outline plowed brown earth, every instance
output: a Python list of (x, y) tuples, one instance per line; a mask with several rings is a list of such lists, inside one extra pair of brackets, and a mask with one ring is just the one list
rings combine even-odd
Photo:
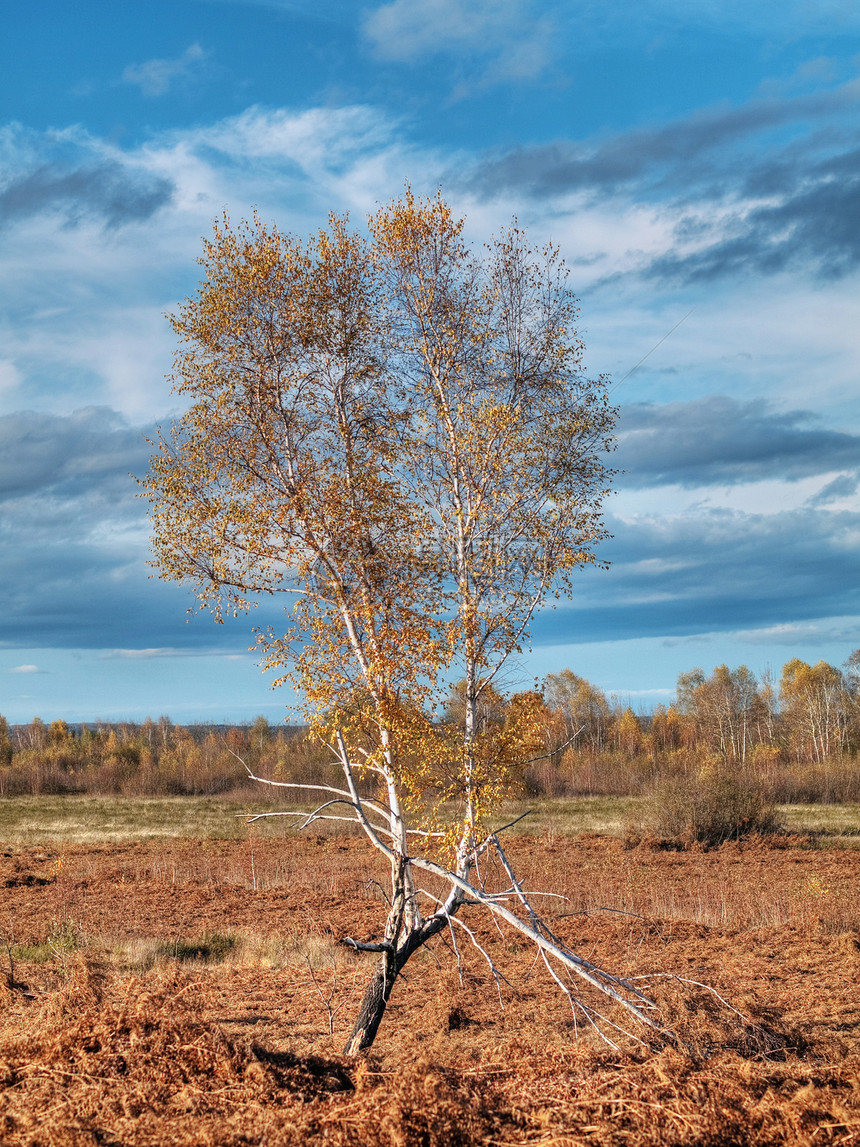
[[(372, 962), (337, 945), (340, 936), (376, 939), (384, 908), (379, 887), (383, 872), (357, 837), (71, 847), (62, 854), (16, 847), (0, 855), (0, 928), (11, 956), (0, 982), (0, 1143), (16, 1147), (328, 1144), (440, 1145), (445, 1144), (847, 1144), (860, 1142), (860, 853), (761, 842), (704, 852), (670, 852), (598, 838), (513, 841), (508, 850), (534, 893), (553, 928), (581, 954), (618, 974), (676, 973), (648, 983), (663, 1007), (663, 1019), (681, 1034), (692, 1054), (676, 1045), (649, 1050), (614, 1032), (616, 1051), (584, 1029), (526, 941), (467, 908), (464, 920), (509, 982), (496, 983), (484, 957), (458, 928), (459, 968), (450, 936), (413, 958), (395, 992), (372, 1054), (359, 1064), (339, 1057)], [(190, 956), (208, 942), (213, 960), (179, 962), (164, 953)]]

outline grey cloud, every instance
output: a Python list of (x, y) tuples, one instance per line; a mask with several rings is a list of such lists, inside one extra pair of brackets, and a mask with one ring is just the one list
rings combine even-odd
[(152, 428), (133, 427), (108, 407), (87, 408), (67, 416), (24, 412), (0, 418), (0, 582), (3, 586), (3, 608), (0, 612), (0, 645), (33, 647), (132, 648), (172, 647), (191, 649), (203, 646), (243, 653), (251, 642), (251, 625), (284, 624), (281, 609), (267, 603), (250, 617), (216, 627), (207, 615), (187, 621), (187, 611), (193, 600), (188, 588), (162, 582), (150, 576), (147, 509), (129, 472), (145, 473), (152, 450), (143, 437)]
[[(8, 491), (0, 509), (0, 580), (4, 587), (4, 608), (0, 613), (0, 642), (7, 645), (127, 649), (218, 649), (242, 653), (251, 644), (251, 625), (285, 625), (280, 604), (265, 602), (257, 612), (219, 627), (206, 615), (185, 619), (192, 598), (189, 589), (148, 577), (146, 510), (127, 471), (143, 467), (149, 450), (140, 435), (110, 411), (95, 410), (70, 417), (19, 415), (22, 475), (14, 478), (14, 460), (4, 471)], [(613, 536), (601, 553), (613, 563), (608, 571), (586, 570), (577, 581), (572, 604), (539, 617), (534, 640), (553, 642), (696, 633), (783, 624), (819, 617), (860, 614), (860, 572), (857, 550), (845, 541), (860, 532), (860, 514), (809, 508), (765, 516), (707, 509), (675, 518), (607, 519)], [(690, 484), (717, 471), (750, 474), (820, 471), (819, 458), (856, 458), (856, 439), (812, 426), (802, 413), (777, 414), (761, 406), (713, 399), (709, 402), (629, 408), (622, 433), (636, 446), (643, 483), (682, 475)], [(749, 457), (734, 457), (719, 436), (735, 425)], [(689, 438), (708, 426), (723, 428), (709, 440), (698, 439), (698, 459), (690, 455)], [(14, 449), (13, 420), (3, 420), (2, 460)], [(649, 462), (661, 439), (675, 452)]]
[(174, 186), (169, 180), (132, 170), (114, 160), (76, 167), (53, 163), (46, 163), (7, 182), (0, 192), (0, 224), (48, 210), (57, 210), (65, 214), (69, 224), (75, 224), (85, 217), (101, 218), (109, 228), (146, 220), (172, 200)]
[(632, 131), (597, 143), (562, 141), (487, 158), (459, 181), (480, 195), (491, 196), (500, 191), (524, 193), (538, 199), (576, 192), (597, 196), (624, 195), (678, 216), (673, 247), (640, 270), (649, 279), (689, 283), (748, 273), (773, 274), (798, 264), (812, 267), (822, 278), (840, 278), (860, 265), (860, 156), (852, 121), (860, 101), (860, 81), (855, 80), (829, 91), (793, 98), (759, 100), (738, 108), (710, 110), (654, 128)]
[(107, 407), (89, 407), (64, 416), (26, 411), (0, 417), (0, 501), (36, 492), (43, 500), (47, 494), (62, 498), (78, 496), (118, 477), (130, 485), (127, 473), (145, 470), (151, 450), (144, 438), (144, 429), (131, 427), (117, 414)]
[(860, 436), (817, 426), (815, 414), (803, 411), (776, 411), (764, 401), (739, 402), (728, 397), (712, 396), (700, 400), (659, 405), (633, 404), (623, 407), (619, 427), (618, 465), (628, 472), (623, 482), (629, 486), (668, 484), (695, 487), (711, 483), (734, 484), (772, 478), (795, 480), (812, 475), (860, 467)]
[(738, 108), (709, 110), (656, 128), (631, 131), (592, 146), (565, 141), (529, 148), (520, 148), (500, 157), (488, 157), (466, 178), (467, 185), (473, 190), (490, 196), (501, 189), (518, 190), (540, 197), (584, 190), (614, 191), (634, 182), (669, 182), (662, 173), (665, 166), (677, 166), (699, 185), (709, 178), (735, 186), (739, 177), (736, 151), (731, 158), (732, 165), (727, 171), (721, 161), (712, 166), (702, 161), (705, 155), (763, 132), (843, 112), (860, 102), (860, 83), (854, 81), (827, 92), (791, 99), (759, 100)]
[[(202, 648), (244, 654), (253, 643), (253, 625), (286, 628), (283, 611), (268, 603), (248, 617), (229, 618), (220, 627), (207, 615), (188, 615), (193, 599), (188, 587), (161, 582), (145, 564), (149, 555), (143, 539), (127, 540), (117, 526), (127, 524), (105, 517), (101, 524), (72, 522), (55, 536), (40, 528), (31, 540), (25, 528), (0, 529), (0, 577), (4, 586), (4, 607), (0, 614), (0, 646), (30, 648), (148, 649), (168, 647), (190, 651)], [(142, 534), (146, 526), (145, 510), (138, 505), (138, 523)]]
[(98, 544), (90, 537), (48, 539), (41, 536), (32, 543), (18, 533), (15, 552), (6, 549), (0, 558), (0, 574), (6, 587), (3, 613), (0, 617), (0, 643), (8, 646), (106, 648), (162, 645), (189, 646), (232, 642), (236, 646), (237, 632), (222, 631), (201, 618), (193, 625), (185, 625), (188, 596), (179, 588), (148, 579), (145, 548)]
[(602, 552), (613, 563), (607, 572), (586, 571), (570, 606), (541, 616), (535, 630), (535, 640), (553, 643), (670, 635), (677, 636), (803, 622), (818, 618), (860, 615), (860, 558), (855, 548), (844, 545), (844, 539), (860, 531), (860, 513), (829, 513), (808, 508), (766, 516), (711, 509), (674, 519), (608, 520), (614, 536)]
[(688, 282), (709, 281), (725, 276), (754, 271), (770, 274), (781, 271), (797, 263), (812, 264), (821, 277), (840, 278), (860, 265), (860, 153), (852, 151), (821, 167), (810, 177), (802, 178), (795, 173), (796, 187), (786, 194), (782, 203), (724, 217), (715, 230), (730, 237), (721, 238), (692, 253), (671, 253), (654, 261), (647, 271), (648, 277)]
[(815, 495), (807, 500), (807, 506), (824, 506), (846, 497), (850, 497), (855, 494), (860, 486), (860, 474), (842, 474), (829, 483)]

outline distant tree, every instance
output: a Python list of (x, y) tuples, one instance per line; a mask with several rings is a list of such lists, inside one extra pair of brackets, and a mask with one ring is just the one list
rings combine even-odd
[[(473, 718), (476, 733), (480, 734), (492, 726), (503, 726), (505, 719), (505, 715), (508, 703), (507, 698), (490, 683), (483, 688), (479, 702), (475, 707)], [(468, 717), (468, 682), (464, 679), (451, 686), (442, 708), (443, 721), (464, 731)]]
[(643, 731), (639, 720), (633, 710), (628, 706), (624, 710), (614, 727), (613, 732), (616, 743), (619, 749), (631, 758), (641, 752), (643, 743)]
[(48, 743), (49, 737), (48, 730), (43, 720), (38, 717), (34, 717), (30, 724), (25, 726), (19, 726), (17, 732), (18, 741), (22, 748), (34, 750), (44, 749)]
[(13, 747), (8, 722), (4, 716), (0, 713), (0, 765), (7, 765), (11, 763), (13, 754)]
[(696, 667), (688, 671), (679, 674), (676, 686), (676, 696), (675, 707), (678, 713), (684, 716), (696, 716), (698, 709), (697, 699), (696, 695), (697, 691), (706, 681), (706, 675), (701, 667)]
[(759, 693), (756, 677), (745, 665), (731, 671), (725, 664), (715, 668), (708, 678), (699, 667), (678, 677), (677, 694), (677, 706), (680, 713), (695, 721), (699, 739), (726, 760), (744, 762), (750, 749), (760, 740), (763, 713), (767, 703)]
[(565, 741), (575, 740), (578, 745), (587, 745), (592, 752), (600, 752), (605, 747), (607, 731), (612, 719), (610, 709), (604, 693), (568, 668), (559, 673), (547, 675), (544, 682), (543, 693), (547, 707), (561, 719)]
[(683, 716), (675, 705), (670, 706), (656, 705), (650, 723), (649, 736), (653, 752), (672, 751), (680, 746), (683, 729)]
[[(204, 248), (202, 286), (172, 321), (181, 342), (173, 382), (189, 408), (160, 442), (145, 487), (152, 501), (155, 553), (163, 577), (188, 580), (217, 620), (274, 594), (294, 595), (290, 630), (258, 634), (265, 665), (278, 669), (298, 687), (312, 733), (337, 753), (344, 785), (324, 788), (324, 801), (306, 820), (353, 817), (391, 866), (390, 908), (379, 940), (344, 942), (380, 955), (346, 1049), (351, 1054), (372, 1044), (396, 978), (416, 950), (455, 922), (464, 905), (478, 903), (532, 938), (548, 962), (624, 1004), (642, 1024), (656, 1026), (638, 989), (598, 970), (553, 938), (534, 912), (487, 821), (539, 740), (533, 696), (519, 699), (517, 724), (481, 721), (505, 663), (521, 649), (534, 614), (549, 594), (567, 591), (575, 570), (595, 561), (595, 547), (605, 535), (599, 510), (611, 475), (604, 461), (615, 419), (602, 382), (583, 377), (575, 306), (556, 250), (533, 251), (516, 228), (491, 241), (483, 258), (474, 257), (443, 198), (420, 202), (410, 192), (369, 219), (369, 239), (350, 232), (341, 218), (305, 244), (255, 220), (234, 229), (225, 218)], [(525, 919), (482, 889), (478, 858), (492, 850), (508, 871)], [(462, 678), (456, 730), (431, 718), (452, 675)], [(420, 870), (439, 876), (442, 890), (432, 895), (415, 884)], [(573, 1007), (596, 1019), (588, 1004), (572, 993)]]
[(779, 689), (782, 718), (787, 731), (791, 748), (798, 757), (821, 762), (832, 754), (842, 751), (847, 742), (850, 701), (850, 693), (840, 670), (822, 660), (812, 667), (798, 658), (793, 658), (783, 666)]
[(848, 725), (848, 736), (851, 746), (856, 749), (860, 744), (860, 649), (853, 651), (844, 664), (843, 675)]
[(268, 721), (265, 716), (259, 715), (255, 720), (251, 726), (249, 732), (249, 739), (252, 746), (262, 752), (266, 744), (271, 738), (272, 732)]
[(62, 720), (54, 720), (49, 727), (49, 735), (51, 743), (55, 745), (63, 745), (73, 740), (73, 735), (66, 721)]
[(161, 743), (161, 748), (166, 749), (170, 743), (172, 733), (173, 729), (173, 725), (169, 717), (165, 715), (160, 715), (157, 722), (158, 733)]

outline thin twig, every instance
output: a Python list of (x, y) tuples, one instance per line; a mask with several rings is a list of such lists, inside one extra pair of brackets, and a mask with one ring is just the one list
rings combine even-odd
[(489, 954), (478, 941), (473, 931), (457, 916), (448, 916), (449, 922), (455, 922), (465, 931), (474, 947), (479, 951), (486, 961), (493, 976), (496, 985), (501, 1011), (505, 1010), (500, 984), (502, 980), (513, 990), (513, 986), (504, 974), (499, 971)]
[(569, 738), (560, 745), (548, 752), (532, 758), (522, 763), (526, 766), (548, 759), (561, 752), (573, 743), (576, 739), (585, 729), (585, 725), (581, 725)]
[(524, 812), (513, 820), (495, 830), (491, 837), (494, 836), (511, 828), (526, 817), (532, 814), (534, 810), (529, 809)]
[(315, 974), (310, 956), (306, 951), (305, 957), (312, 980), (317, 991), (325, 1007), (328, 1014), (329, 1024), (329, 1034), (333, 1036), (334, 1018), (343, 1005), (345, 1001), (342, 1001), (336, 1008), (332, 1009), (331, 1002), (337, 989), (337, 972), (336, 961), (333, 960), (332, 965), (333, 972), (332, 987), (328, 997), (325, 996)]

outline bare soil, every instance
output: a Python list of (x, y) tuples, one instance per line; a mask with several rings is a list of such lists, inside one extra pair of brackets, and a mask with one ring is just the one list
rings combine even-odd
[(648, 981), (663, 1007), (663, 1019), (685, 1042), (649, 1048), (617, 1034), (615, 1050), (583, 1026), (522, 937), (496, 928), (472, 908), (463, 919), (507, 979), (499, 983), (465, 931), (446, 938), (413, 958), (395, 992), (372, 1054), (358, 1063), (339, 1056), (373, 962), (337, 943), (345, 935), (376, 939), (384, 913), (383, 872), (360, 839), (350, 836), (241, 840), (181, 840), (44, 849), (15, 846), (0, 854), (0, 959), (0, 1142), (11, 1147), (147, 1147), (312, 1143), (414, 1146), (452, 1144), (850, 1144), (860, 1142), (860, 852), (812, 848), (801, 838), (728, 845), (712, 851), (666, 851), (653, 841), (628, 849), (618, 840), (521, 837), (508, 850), (544, 911), (553, 929), (590, 960), (625, 976), (674, 973)]

